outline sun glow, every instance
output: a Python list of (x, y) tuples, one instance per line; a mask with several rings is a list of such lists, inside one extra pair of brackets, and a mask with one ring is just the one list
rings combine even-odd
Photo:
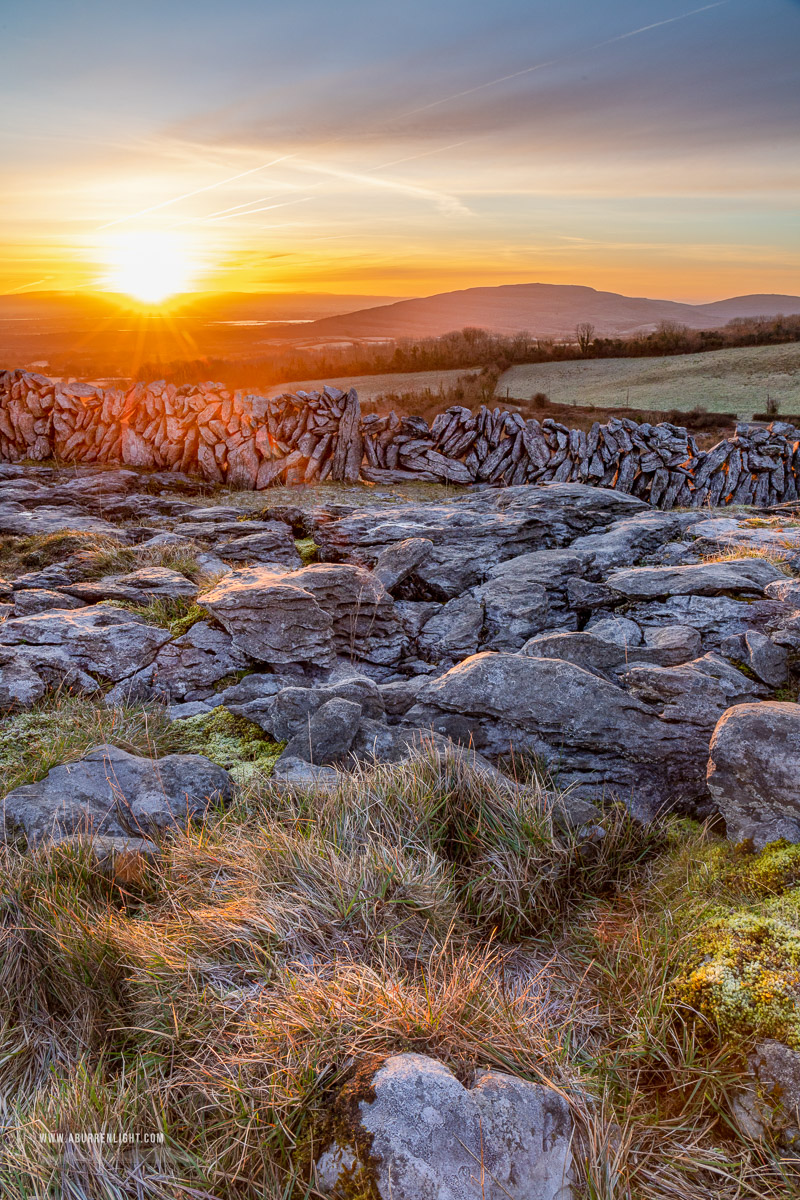
[(199, 263), (191, 245), (175, 233), (148, 231), (144, 232), (121, 232), (110, 235), (102, 250), (107, 269), (102, 281), (105, 287), (122, 292), (145, 304), (159, 304), (177, 293), (191, 290), (199, 270)]

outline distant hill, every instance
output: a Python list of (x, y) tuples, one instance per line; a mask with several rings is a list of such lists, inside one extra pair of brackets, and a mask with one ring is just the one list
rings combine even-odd
[[(224, 293), (190, 293), (174, 297), (169, 304), (170, 313), (189, 320), (210, 321), (273, 321), (314, 320), (367, 307), (371, 310), (379, 305), (395, 301), (396, 297), (333, 294), (228, 292)], [(0, 294), (0, 320), (52, 320), (77, 322), (141, 308), (126, 295), (111, 293), (39, 291), (13, 294)]]
[(800, 313), (800, 296), (763, 295), (742, 296), (703, 305), (693, 305), (666, 300), (635, 298), (582, 286), (535, 283), (472, 288), (388, 304), (321, 319), (306, 328), (309, 335), (318, 336), (413, 338), (439, 335), (471, 325), (509, 335), (523, 330), (539, 337), (562, 337), (572, 335), (577, 324), (590, 323), (599, 336), (621, 336), (654, 330), (661, 321), (672, 321), (697, 329), (717, 328), (733, 318)]

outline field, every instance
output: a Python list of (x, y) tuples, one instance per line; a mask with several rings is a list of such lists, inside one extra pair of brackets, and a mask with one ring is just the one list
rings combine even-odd
[[(469, 369), (412, 372), (395, 374), (391, 373), (372, 375), (293, 381), (276, 385), (266, 389), (266, 394), (272, 396), (287, 392), (318, 390), (326, 383), (344, 389), (356, 387), (362, 406), (377, 397), (388, 393), (434, 391), (456, 384), (461, 376), (472, 373)], [(480, 369), (474, 368), (474, 374)]]
[(513, 366), (500, 377), (496, 392), (498, 399), (528, 400), (534, 393), (545, 393), (553, 403), (585, 406), (688, 411), (699, 406), (711, 412), (734, 412), (743, 420), (765, 411), (768, 397), (776, 403), (778, 414), (800, 413), (800, 344), (735, 348), (694, 354), (640, 359), (595, 359)]

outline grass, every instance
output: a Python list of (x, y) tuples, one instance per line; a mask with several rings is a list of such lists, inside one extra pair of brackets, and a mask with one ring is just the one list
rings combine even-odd
[(204, 620), (213, 620), (210, 613), (200, 605), (191, 597), (173, 597), (171, 598), (155, 598), (144, 604), (123, 600), (113, 600), (101, 602), (112, 607), (120, 608), (136, 614), (152, 625), (169, 630), (175, 638), (184, 634), (195, 624)]
[(797, 372), (800, 365), (800, 347), (796, 344), (742, 347), (692, 354), (642, 358), (591, 359), (512, 366), (499, 378), (496, 393), (498, 402), (507, 396), (524, 402), (540, 391), (556, 403), (600, 407), (629, 407), (636, 410), (689, 411), (699, 406), (710, 412), (732, 412), (751, 415), (764, 411), (767, 395), (777, 402), (777, 416), (800, 412), (800, 389)]
[(205, 583), (205, 577), (196, 557), (200, 549), (190, 542), (152, 547), (134, 547), (111, 537), (76, 531), (62, 531), (54, 534), (25, 536), (0, 536), (0, 570), (11, 577), (34, 570), (71, 560), (79, 567), (80, 578), (87, 580), (99, 579), (107, 575), (124, 574), (145, 566), (165, 567), (184, 575), (194, 582)]
[[(530, 771), (516, 790), (490, 783), (461, 758), (421, 753), (412, 763), (359, 769), (332, 792), (274, 787), (263, 771), (251, 772), (232, 808), (168, 839), (135, 884), (124, 888), (96, 870), (86, 846), (0, 848), (4, 900), (0, 908), (0, 1087), (5, 1129), (0, 1148), (0, 1194), (15, 1200), (52, 1196), (162, 1200), (190, 1197), (285, 1200), (309, 1196), (308, 1169), (340, 1088), (389, 1053), (413, 1050), (440, 1058), (465, 1080), (476, 1066), (492, 1065), (531, 1080), (549, 1079), (568, 1096), (576, 1119), (577, 1200), (731, 1200), (796, 1197), (799, 1180), (774, 1146), (747, 1142), (728, 1116), (756, 1026), (729, 1027), (683, 995), (682, 981), (697, 965), (699, 940), (715, 920), (738, 930), (743, 914), (799, 926), (800, 848), (778, 843), (757, 856), (685, 821), (643, 829), (613, 807), (605, 815), (606, 838), (590, 843), (554, 828), (543, 783)], [(116, 713), (63, 696), (3, 723), (5, 784), (17, 751), (33, 778), (56, 756), (74, 757), (97, 739), (163, 753), (179, 748), (211, 753), (226, 764), (261, 760), (263, 736), (223, 711), (171, 725), (142, 705)], [(42, 1133), (138, 1133), (142, 1140), (64, 1145), (41, 1140)], [(722, 942), (712, 938), (703, 953), (716, 953)]]

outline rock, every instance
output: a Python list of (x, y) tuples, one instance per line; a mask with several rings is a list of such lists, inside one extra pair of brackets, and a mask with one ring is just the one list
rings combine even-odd
[(407, 538), (426, 538), (434, 548), (416, 569), (414, 577), (422, 593), (406, 598), (447, 600), (463, 593), (467, 588), (484, 581), (499, 562), (530, 551), (564, 545), (580, 534), (604, 528), (617, 518), (651, 510), (641, 501), (623, 493), (576, 484), (557, 484), (522, 486), (472, 493), (456, 502), (412, 503), (392, 509), (366, 509), (320, 526), (315, 535), (324, 559), (336, 559), (345, 556), (369, 566), (383, 549)]
[(357, 732), (362, 713), (361, 704), (339, 697), (334, 697), (323, 704), (307, 718), (306, 726), (294, 735), (283, 752), (287, 759), (299, 759), (318, 765), (323, 765), (341, 761), (350, 749)]
[(84, 607), (84, 602), (64, 593), (47, 589), (20, 589), (14, 593), (14, 603), (13, 616), (22, 616), (55, 610), (72, 610)]
[(417, 695), (425, 680), (425, 676), (414, 676), (410, 678), (379, 685), (379, 690), (387, 715), (396, 716), (404, 714), (415, 702)]
[(781, 838), (794, 842), (800, 842), (800, 705), (766, 700), (761, 703), (745, 703), (728, 709), (719, 720), (711, 738), (707, 773), (709, 790), (725, 820), (729, 839), (736, 842), (751, 839), (756, 849)]
[(154, 663), (153, 687), (157, 694), (170, 700), (180, 699), (195, 700), (207, 696), (219, 681), (251, 665), (251, 659), (235, 645), (231, 635), (205, 621), (200, 621), (191, 626), (186, 633), (169, 642), (159, 650)]
[(410, 575), (415, 568), (428, 557), (433, 548), (433, 543), (427, 538), (408, 538), (387, 547), (379, 554), (373, 566), (373, 572), (383, 585), (388, 593)]
[(763, 592), (767, 597), (794, 607), (800, 609), (800, 580), (784, 578), (768, 583)]
[[(549, 625), (550, 609), (547, 590), (540, 584), (532, 581), (524, 575), (517, 576), (510, 572), (499, 575), (473, 590), (472, 594), (482, 607), (484, 628), (483, 641), (488, 649), (517, 650), (532, 636)], [(445, 607), (444, 611), (460, 601), (451, 601)]]
[(645, 817), (665, 806), (705, 798), (704, 759), (711, 723), (696, 727), (660, 718), (657, 710), (613, 683), (570, 662), (514, 654), (481, 652), (421, 687), (416, 703), (406, 714), (406, 721), (471, 745), (488, 756), (507, 754), (510, 745), (519, 751), (538, 755), (558, 774), (561, 787), (574, 786), (585, 799), (598, 800), (615, 793)]
[(227, 707), (234, 705), (242, 706), (256, 700), (263, 700), (273, 696), (287, 686), (292, 686), (288, 676), (283, 676), (270, 674), (250, 673), (239, 681), (216, 693), (217, 702)]
[(0, 711), (18, 708), (29, 708), (44, 696), (46, 689), (45, 682), (24, 658), (4, 647), (0, 651)]
[(602, 617), (588, 623), (585, 632), (590, 633), (595, 637), (609, 642), (626, 649), (634, 649), (640, 646), (643, 641), (642, 630), (636, 622), (624, 616)]
[[(700, 655), (702, 639), (698, 631), (688, 626), (680, 625), (669, 625), (645, 630), (645, 643), (652, 656), (650, 660), (664, 666), (678, 665), (696, 658)], [(633, 657), (637, 659), (644, 657), (640, 646), (633, 651)]]
[[(350, 1175), (358, 1163), (374, 1178), (378, 1194), (385, 1200), (514, 1200), (571, 1200), (573, 1124), (567, 1101), (554, 1089), (492, 1070), (477, 1072), (466, 1088), (444, 1064), (420, 1054), (406, 1053), (387, 1058), (374, 1076), (368, 1096), (351, 1106), (352, 1139), (349, 1145), (344, 1136), (327, 1148), (316, 1164), (317, 1186), (334, 1193), (344, 1165), (350, 1164)], [(369, 1159), (361, 1164), (359, 1147), (369, 1147)]]
[(395, 610), (405, 631), (414, 639), (418, 636), (425, 624), (437, 613), (441, 611), (443, 605), (437, 602), (425, 601), (395, 601)]
[(237, 648), (257, 661), (269, 664), (308, 663), (323, 666), (330, 665), (335, 657), (332, 618), (297, 578), (298, 573), (280, 572), (270, 567), (250, 567), (233, 571), (203, 596), (203, 604), (230, 633)]
[(146, 566), (125, 574), (106, 576), (96, 581), (82, 581), (64, 585), (61, 590), (69, 596), (78, 598), (86, 603), (95, 603), (105, 600), (116, 600), (144, 604), (156, 599), (194, 598), (198, 591), (198, 586), (178, 572), (164, 567)]
[(668, 721), (690, 724), (709, 732), (724, 711), (734, 705), (752, 700), (763, 694), (763, 689), (721, 657), (710, 653), (698, 659), (675, 667), (666, 667), (632, 664), (622, 677), (631, 694), (657, 707), (662, 718)]
[(392, 600), (379, 580), (368, 570), (347, 564), (320, 563), (308, 566), (288, 577), (287, 581), (308, 591), (331, 620), (334, 649), (350, 659), (376, 664), (393, 664), (399, 659), (407, 644), (407, 638)]
[(168, 705), (167, 710), (167, 716), (170, 721), (183, 720), (198, 716), (210, 714), (213, 710), (212, 703), (201, 701), (189, 701), (176, 704)]
[(316, 789), (332, 790), (336, 788), (341, 780), (341, 773), (333, 767), (316, 765), (300, 758), (288, 757), (284, 754), (279, 758), (274, 767), (271, 778), (274, 781), (300, 788), (311, 787)]
[(162, 645), (171, 639), (168, 631), (149, 624), (136, 614), (120, 609), (99, 605), (81, 608), (73, 612), (64, 611), (48, 612), (8, 619), (0, 624), (0, 644), (16, 646), (34, 669), (51, 664), (77, 667), (90, 674), (95, 674), (116, 682), (134, 673), (151, 662)]
[(578, 538), (571, 543), (570, 550), (582, 560), (588, 573), (596, 578), (616, 567), (625, 566), (651, 553), (663, 544), (680, 535), (683, 523), (678, 515), (673, 513), (648, 511), (613, 522), (608, 528), (599, 533), (591, 533)]
[(765, 560), (756, 558), (755, 557), (675, 567), (637, 567), (613, 572), (605, 581), (605, 586), (627, 599), (644, 599), (683, 595), (714, 596), (731, 593), (762, 595), (768, 583), (785, 578), (778, 568)]
[(585, 632), (553, 632), (540, 634), (526, 642), (520, 653), (530, 657), (549, 658), (567, 661), (606, 678), (617, 667), (626, 662), (625, 649), (618, 644), (584, 631)]
[(788, 673), (788, 654), (783, 646), (774, 644), (767, 636), (755, 630), (748, 630), (745, 634), (735, 635), (725, 638), (721, 652), (750, 669), (763, 683), (772, 688), (777, 688), (787, 681)]
[(274, 526), (274, 531), (264, 531), (247, 535), (218, 543), (215, 548), (221, 558), (235, 562), (257, 561), (270, 563), (274, 561), (297, 569), (302, 565), (300, 556), (294, 541), (291, 527), (282, 522), (276, 521), (269, 523)]
[(126, 532), (106, 521), (88, 514), (82, 509), (66, 505), (51, 508), (45, 506), (27, 510), (19, 503), (0, 503), (0, 534), (19, 536), (42, 536), (55, 533), (74, 532), (127, 540)]
[(382, 717), (385, 710), (378, 686), (373, 680), (360, 676), (342, 679), (319, 687), (285, 686), (285, 681), (273, 694), (230, 705), (231, 710), (257, 724), (278, 741), (287, 741), (306, 728), (311, 715), (333, 698), (342, 698), (357, 704), (362, 714), (371, 717)]
[(52, 768), (43, 780), (14, 789), (3, 801), (6, 837), (24, 835), (30, 845), (79, 833), (116, 837), (148, 836), (201, 817), (210, 805), (232, 798), (232, 784), (227, 772), (201, 755), (175, 754), (156, 760), (138, 757), (114, 746), (101, 744), (77, 762)]
[(446, 659), (457, 661), (476, 652), (480, 642), (484, 619), (483, 604), (472, 595), (467, 594), (449, 601), (433, 616), (426, 622), (417, 638), (417, 644), (422, 655), (434, 662)]
[(742, 634), (752, 627), (766, 627), (780, 610), (775, 601), (739, 600), (724, 596), (680, 595), (628, 606), (626, 616), (635, 621), (645, 631), (669, 625), (679, 625), (691, 627), (701, 634), (703, 649), (719, 649), (725, 638), (733, 634)]
[(749, 1057), (749, 1067), (761, 1086), (761, 1093), (772, 1105), (772, 1124), (785, 1131), (791, 1130), (795, 1136), (791, 1139), (796, 1142), (800, 1120), (800, 1053), (773, 1039), (766, 1039), (756, 1045), (754, 1054)]

